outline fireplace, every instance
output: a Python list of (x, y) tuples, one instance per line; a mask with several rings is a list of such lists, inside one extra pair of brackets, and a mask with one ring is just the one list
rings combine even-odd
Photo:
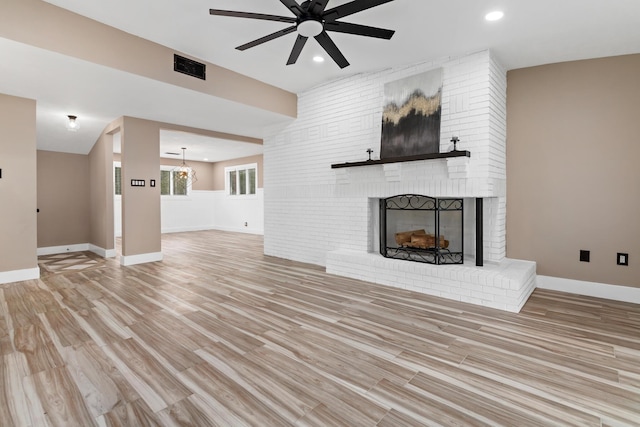
[(380, 252), (384, 257), (433, 264), (464, 264), (464, 201), (460, 198), (435, 198), (422, 195), (406, 194), (391, 197), (380, 200)]
[[(397, 288), (515, 312), (519, 311), (535, 286), (535, 262), (506, 259), (506, 72), (487, 50), (472, 55), (386, 69), (357, 78), (343, 79), (299, 95), (298, 119), (265, 139), (265, 162), (268, 153), (270, 166), (264, 173), (269, 182), (269, 194), (265, 196), (265, 254), (324, 265), (329, 273)], [(439, 151), (432, 158), (422, 160), (411, 158), (393, 162), (379, 162), (382, 95), (386, 84), (442, 66), (442, 96)], [(380, 200), (406, 194), (425, 195), (433, 199), (464, 199), (464, 211), (462, 235), (439, 228), (436, 241), (434, 224), (425, 220), (381, 233)], [(434, 243), (421, 251), (399, 250), (394, 234), (423, 229), (434, 236)], [(442, 248), (429, 250), (442, 238), (449, 241), (449, 252), (464, 251), (464, 264), (434, 264), (442, 261)], [(383, 256), (393, 253), (404, 256), (427, 256), (432, 263), (407, 261)], [(440, 225), (445, 226), (447, 212), (440, 211)], [(459, 137), (455, 148), (450, 140), (454, 135)], [(368, 162), (368, 149), (374, 150), (372, 160)], [(434, 210), (425, 213), (434, 218)], [(326, 95), (339, 92), (339, 97)]]

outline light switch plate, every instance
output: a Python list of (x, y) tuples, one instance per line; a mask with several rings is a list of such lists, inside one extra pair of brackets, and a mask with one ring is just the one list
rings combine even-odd
[(617, 265), (628, 266), (629, 264), (629, 257), (628, 253), (617, 253)]

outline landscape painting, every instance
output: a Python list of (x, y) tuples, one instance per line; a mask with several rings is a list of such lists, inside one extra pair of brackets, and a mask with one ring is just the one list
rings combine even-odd
[(440, 144), (441, 101), (442, 89), (442, 68), (431, 71), (385, 84), (385, 86), (380, 159), (387, 159), (433, 153), (438, 153)]

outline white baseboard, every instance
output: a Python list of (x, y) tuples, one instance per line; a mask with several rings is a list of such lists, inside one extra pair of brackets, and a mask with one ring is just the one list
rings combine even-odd
[(200, 226), (178, 227), (166, 228), (162, 229), (162, 233), (165, 234), (196, 231), (215, 230), (244, 233), (260, 235), (264, 235), (264, 230), (260, 229), (241, 227), (232, 227), (216, 226), (212, 225), (210, 226)]
[(92, 244), (89, 244), (89, 250), (94, 253), (104, 258), (112, 258), (116, 257), (116, 250), (114, 249), (105, 249)]
[(89, 243), (84, 243), (82, 244), (76, 244), (70, 245), (56, 246), (37, 248), (37, 254), (38, 256), (59, 254), (64, 253), (68, 253), (84, 251), (89, 251)]
[(161, 231), (162, 234), (166, 234), (184, 232), (196, 231), (211, 230), (215, 229), (215, 227), (213, 226), (187, 226), (183, 227), (179, 227), (163, 228)]
[(31, 280), (39, 279), (40, 275), (40, 270), (38, 266), (34, 268), (27, 269), (8, 271), (4, 272), (0, 272), (0, 284), (10, 283)]
[(569, 279), (537, 275), (537, 288), (546, 289), (601, 298), (633, 303), (640, 304), (640, 288), (606, 284)]
[(212, 230), (216, 230), (242, 233), (260, 235), (264, 235), (264, 231), (263, 229), (259, 229), (240, 227), (232, 227), (216, 226), (211, 228)]
[[(196, 231), (209, 230), (216, 229), (212, 226), (192, 226), (188, 227), (181, 227), (161, 228), (161, 234), (165, 234), (185, 232)], [(122, 238), (122, 233), (117, 233), (116, 231), (115, 238)]]
[(124, 266), (129, 266), (133, 265), (153, 262), (162, 261), (163, 255), (160, 251), (155, 253), (137, 254), (138, 255), (122, 256), (120, 257), (121, 265)]
[(80, 244), (61, 246), (57, 246), (38, 248), (37, 253), (38, 256), (47, 255), (52, 255), (56, 254), (77, 252), (84, 251), (90, 251), (99, 255), (105, 258), (112, 258), (116, 256), (116, 249), (111, 249), (107, 250), (92, 244), (84, 243), (85, 244)]

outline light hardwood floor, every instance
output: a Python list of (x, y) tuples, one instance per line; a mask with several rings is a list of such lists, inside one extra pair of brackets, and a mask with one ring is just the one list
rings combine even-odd
[[(323, 268), (262, 256), (262, 237), (214, 231), (163, 235), (164, 262), (123, 268), (114, 260), (103, 260), (87, 254), (80, 261), (56, 259), (40, 280), (0, 286), (0, 426), (245, 426), (299, 426), (551, 425), (611, 426), (640, 425), (640, 306), (538, 290), (518, 315), (328, 275)], [(82, 265), (90, 268), (76, 271), (59, 265)]]

